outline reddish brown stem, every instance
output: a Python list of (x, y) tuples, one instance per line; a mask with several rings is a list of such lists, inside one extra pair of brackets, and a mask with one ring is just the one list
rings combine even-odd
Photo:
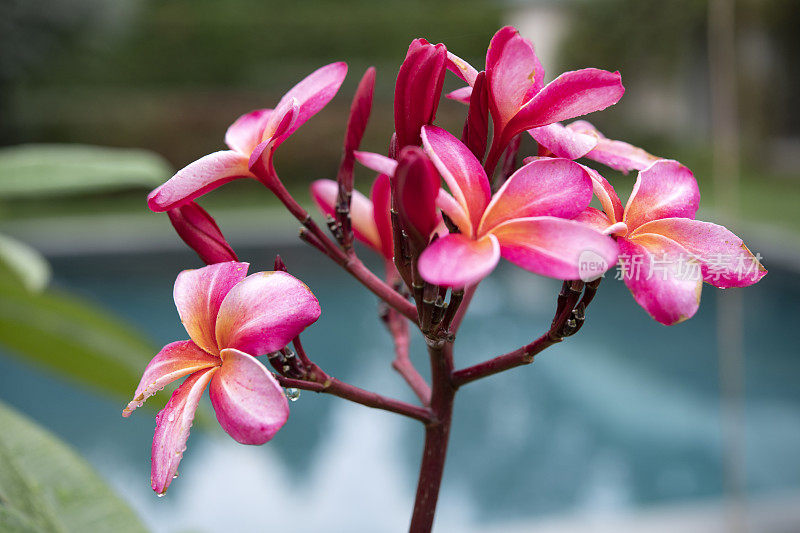
[(431, 391), (430, 387), (424, 378), (419, 373), (411, 361), (409, 355), (408, 323), (405, 318), (394, 310), (389, 310), (386, 319), (387, 326), (392, 337), (395, 349), (395, 357), (392, 363), (392, 367), (400, 374), (422, 403), (424, 405), (429, 405), (430, 401)]

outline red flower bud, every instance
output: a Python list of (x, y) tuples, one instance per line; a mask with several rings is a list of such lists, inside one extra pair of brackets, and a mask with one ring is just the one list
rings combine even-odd
[(182, 240), (199, 255), (206, 264), (211, 264), (238, 260), (237, 256), (225, 239), (214, 219), (202, 208), (194, 202), (190, 202), (167, 212), (171, 223)]
[(447, 50), (443, 44), (432, 45), (424, 39), (415, 39), (410, 45), (405, 59), (400, 68), (396, 82), (394, 107), (395, 115), (395, 126), (399, 150), (408, 145), (420, 146), (420, 130), (422, 126), (433, 123), (441, 94), (445, 75), (447, 59)]

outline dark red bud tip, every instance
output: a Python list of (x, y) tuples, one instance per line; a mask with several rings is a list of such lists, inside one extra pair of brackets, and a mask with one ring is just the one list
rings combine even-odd
[(276, 255), (276, 257), (274, 263), (274, 271), (279, 271), (286, 272), (288, 271), (286, 266), (283, 261), (280, 255)]
[(204, 209), (194, 202), (190, 202), (179, 207), (172, 209), (167, 212), (173, 226), (181, 239), (191, 248), (195, 251), (206, 264), (211, 264), (230, 261), (238, 261), (236, 254), (227, 242), (215, 221)]
[(428, 243), (431, 234), (437, 226), (439, 222), (436, 209), (436, 200), (440, 186), (440, 177), (435, 167), (421, 148), (409, 146), (401, 150), (398, 160), (398, 166), (392, 181), (392, 190), (395, 200), (401, 225), (412, 239), (419, 250), (423, 249)]
[(411, 43), (406, 57), (398, 73), (395, 90), (395, 128), (399, 149), (410, 145), (417, 146), (421, 143), (420, 132), (422, 126), (433, 123), (441, 95), (447, 63), (447, 50), (443, 44), (432, 45), (423, 39), (417, 39)]

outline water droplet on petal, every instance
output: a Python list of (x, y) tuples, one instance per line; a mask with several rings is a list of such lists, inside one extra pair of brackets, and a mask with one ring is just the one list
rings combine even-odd
[(168, 416), (168, 420), (169, 422), (173, 422), (175, 418), (175, 414), (174, 413), (170, 413)]
[(300, 390), (296, 388), (287, 388), (286, 390), (285, 388), (285, 393), (288, 399), (293, 402), (298, 400), (300, 396)]

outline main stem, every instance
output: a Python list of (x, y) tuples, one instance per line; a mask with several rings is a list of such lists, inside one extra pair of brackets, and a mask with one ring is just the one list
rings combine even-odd
[(440, 347), (429, 347), (432, 376), (431, 410), (435, 419), (426, 425), (425, 443), (421, 464), (415, 503), (409, 531), (413, 533), (428, 533), (432, 529), (445, 463), (452, 419), (454, 398), (456, 390), (451, 381), (453, 366), (452, 343), (447, 343)]

